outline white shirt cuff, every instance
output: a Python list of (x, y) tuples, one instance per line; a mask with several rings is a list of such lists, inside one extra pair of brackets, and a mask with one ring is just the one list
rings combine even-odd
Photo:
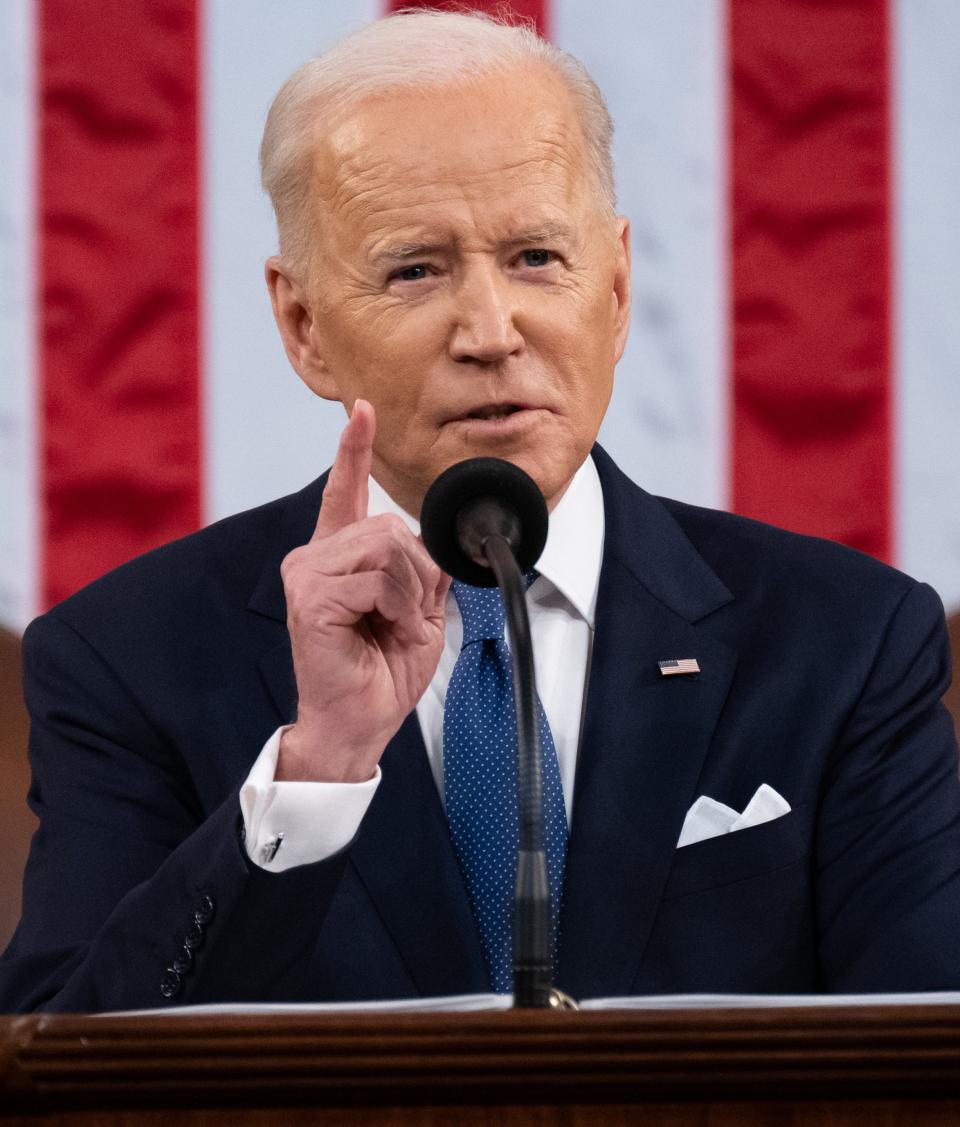
[(275, 781), (281, 736), (287, 727), (280, 727), (266, 742), (240, 790), (240, 802), (244, 825), (246, 853), (253, 863), (271, 872), (281, 872), (293, 867), (325, 860), (347, 846), (356, 834), (382, 777), (378, 766), (372, 779), (359, 783), (339, 783)]

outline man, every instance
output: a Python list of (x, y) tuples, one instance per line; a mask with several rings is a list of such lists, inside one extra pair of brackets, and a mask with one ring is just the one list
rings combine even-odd
[[(122, 568), (37, 621), (25, 639), (27, 697), (33, 716), (34, 807), (41, 821), (26, 875), (24, 920), (4, 960), (0, 996), (6, 1008), (109, 1009), (229, 999), (375, 999), (501, 989), (481, 904), (453, 825), (445, 732), (469, 593), (453, 593), (415, 534), (422, 495), (442, 469), (478, 453), (508, 458), (534, 476), (551, 510), (550, 538), (530, 592), (541, 695), (553, 738), (569, 827), (556, 978), (574, 997), (674, 991), (916, 990), (955, 987), (960, 977), (960, 797), (951, 725), (939, 702), (950, 672), (937, 596), (884, 566), (841, 548), (643, 494), (594, 445), (629, 322), (628, 227), (613, 209), (606, 111), (582, 67), (527, 33), (468, 16), (416, 14), (386, 21), (351, 38), (289, 80), (270, 113), (261, 159), (280, 227), (280, 254), (266, 268), (277, 325), (294, 368), (318, 395), (342, 402), (350, 416), (331, 473), (298, 494), (229, 520)], [(766, 822), (738, 828), (736, 814), (770, 800)], [(733, 831), (706, 838), (704, 819)]]

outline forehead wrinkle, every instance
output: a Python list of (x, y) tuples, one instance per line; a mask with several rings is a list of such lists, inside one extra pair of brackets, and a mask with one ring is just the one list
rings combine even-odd
[(556, 166), (566, 170), (585, 163), (581, 132), (551, 112), (542, 112), (526, 127), (520, 137), (504, 137), (498, 146), (503, 156), (482, 167), (476, 167), (466, 129), (464, 144), (448, 155), (442, 165), (435, 163), (437, 152), (430, 152), (434, 159), (424, 171), (420, 156), (431, 140), (428, 128), (420, 144), (413, 144), (411, 139), (398, 138), (394, 129), (379, 137), (376, 130), (365, 131), (357, 121), (328, 139), (316, 154), (314, 165), (321, 197), (334, 206), (364, 195), (368, 189), (356, 185), (371, 184), (372, 191), (381, 186), (391, 188), (399, 184), (413, 185), (420, 191), (446, 184), (468, 191), (484, 178), (520, 174), (527, 168), (545, 171)]
[[(391, 184), (397, 174), (388, 159), (371, 160), (348, 154), (335, 160), (324, 160), (318, 156), (316, 167), (317, 194), (322, 202), (331, 210), (345, 210)], [(332, 171), (328, 171), (330, 163), (334, 165)]]
[(465, 171), (457, 168), (432, 170), (425, 176), (416, 164), (400, 165), (383, 159), (375, 166), (359, 167), (353, 172), (347, 167), (337, 168), (333, 190), (326, 193), (325, 204), (348, 214), (353, 208), (371, 203), (376, 206), (381, 195), (383, 211), (406, 211), (412, 208), (478, 199), (489, 200), (492, 193), (512, 190), (517, 180), (524, 181), (531, 190), (554, 186), (566, 186), (565, 177), (558, 180), (556, 171), (566, 172), (573, 166), (571, 161), (562, 159), (562, 153), (513, 157), (501, 163)]
[[(538, 231), (546, 238), (569, 237), (578, 221), (569, 211), (569, 200), (576, 195), (575, 184), (564, 178), (559, 181), (541, 159), (516, 160), (511, 166), (493, 169), (465, 184), (434, 180), (428, 184), (408, 184), (379, 196), (379, 187), (355, 189), (350, 199), (343, 201), (342, 214), (348, 218), (359, 209), (371, 240), (370, 257), (396, 247), (397, 256), (406, 256), (407, 248), (438, 249), (461, 245), (464, 231), (477, 231), (492, 226), (499, 229), (496, 242), (520, 241)], [(521, 178), (528, 197), (517, 214), (516, 179)], [(497, 214), (501, 196), (506, 213)]]

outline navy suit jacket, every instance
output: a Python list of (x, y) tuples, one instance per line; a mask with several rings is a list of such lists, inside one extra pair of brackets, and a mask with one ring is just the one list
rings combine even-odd
[[(856, 552), (732, 516), (650, 497), (596, 450), (606, 512), (606, 536), (567, 867), (557, 982), (575, 997), (690, 991), (781, 992), (948, 989), (960, 987), (960, 791), (953, 729), (940, 701), (950, 675), (941, 603), (930, 589)], [(382, 756), (383, 781), (353, 843), (332, 859), (272, 875), (250, 864), (242, 847), (238, 789), (267, 736), (294, 713), (295, 693), (279, 565), (287, 551), (310, 538), (323, 486), (323, 478), (297, 494), (227, 520), (121, 567), (34, 622), (24, 640), (26, 695), (33, 719), (31, 803), (40, 820), (25, 878), (23, 920), (0, 966), (0, 1009), (90, 1010), (156, 1006), (173, 1002), (382, 999), (489, 990), (481, 947), (415, 717), (409, 716)], [(793, 809), (776, 821), (676, 850), (686, 810), (703, 793), (741, 810), (761, 783), (773, 785)], [(658, 660), (694, 657), (699, 676), (661, 678)]]

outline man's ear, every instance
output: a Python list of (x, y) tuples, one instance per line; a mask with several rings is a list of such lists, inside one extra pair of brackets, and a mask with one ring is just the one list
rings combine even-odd
[(631, 257), (629, 220), (622, 216), (617, 218), (617, 245), (615, 251), (617, 258), (614, 279), (614, 363), (619, 362), (624, 351), (630, 326), (631, 312)]
[(323, 358), (319, 328), (314, 307), (307, 297), (299, 280), (280, 256), (271, 256), (265, 263), (265, 279), (270, 295), (274, 317), (289, 361), (304, 383), (317, 395), (325, 399), (340, 400), (339, 392)]

